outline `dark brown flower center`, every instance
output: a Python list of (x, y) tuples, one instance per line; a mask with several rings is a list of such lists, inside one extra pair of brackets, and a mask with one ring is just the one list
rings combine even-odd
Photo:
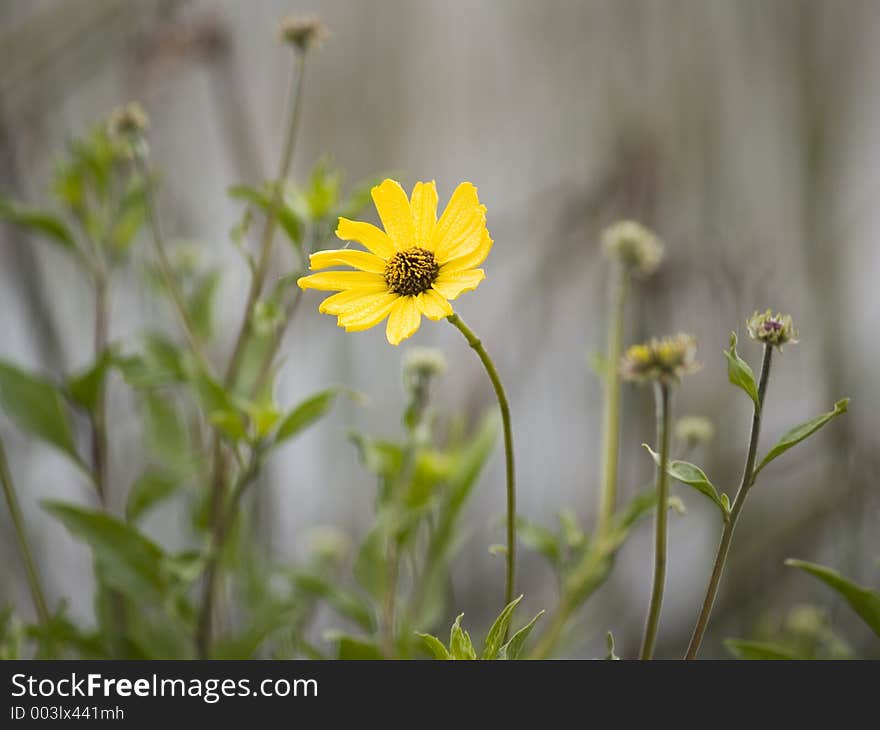
[(432, 252), (419, 247), (414, 247), (403, 251), (397, 252), (386, 264), (384, 275), (387, 284), (392, 291), (403, 296), (413, 296), (430, 289), (439, 272), (439, 267)]

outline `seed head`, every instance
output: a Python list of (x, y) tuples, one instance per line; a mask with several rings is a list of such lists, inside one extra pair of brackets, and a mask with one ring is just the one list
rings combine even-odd
[(307, 50), (312, 46), (320, 43), (328, 34), (328, 29), (316, 15), (290, 15), (280, 21), (278, 34), (281, 41), (292, 45), (301, 51)]
[(620, 261), (626, 270), (639, 277), (647, 277), (656, 271), (664, 255), (664, 247), (662, 241), (651, 231), (637, 222), (626, 220), (615, 223), (604, 230), (601, 237), (603, 249), (610, 258)]
[(700, 365), (695, 360), (696, 340), (692, 335), (680, 334), (673, 337), (653, 339), (646, 343), (631, 346), (624, 355), (621, 366), (621, 375), (626, 380), (641, 383), (653, 380), (665, 384), (671, 384), (678, 381), (683, 376), (699, 369)]
[(111, 137), (129, 140), (141, 136), (149, 128), (149, 118), (141, 105), (137, 102), (131, 102), (125, 105), (118, 107), (112, 112), (108, 120), (108, 131)]
[(771, 310), (767, 309), (764, 313), (755, 312), (747, 321), (747, 327), (749, 335), (753, 340), (776, 346), (781, 351), (784, 344), (788, 343), (797, 344), (797, 331), (794, 329), (791, 316), (778, 313), (773, 315)]

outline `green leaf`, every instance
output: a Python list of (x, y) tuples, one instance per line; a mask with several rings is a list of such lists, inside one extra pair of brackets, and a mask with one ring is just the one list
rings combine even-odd
[(433, 655), (436, 660), (451, 660), (452, 656), (440, 640), (434, 636), (429, 634), (416, 632), (416, 635), (422, 639), (428, 649)]
[(368, 632), (375, 631), (375, 621), (373, 613), (369, 606), (359, 597), (335, 585), (330, 581), (318, 575), (310, 573), (295, 573), (294, 578), (294, 583), (299, 590), (311, 596), (323, 599), (343, 616), (352, 620)]
[(516, 523), (517, 534), (523, 543), (540, 554), (555, 566), (560, 565), (562, 560), (562, 551), (559, 544), (559, 539), (553, 531), (540, 525), (530, 522), (522, 516), (517, 516)]
[(521, 595), (506, 605), (493, 624), (488, 633), (485, 642), (483, 653), (481, 658), (485, 660), (492, 660), (496, 658), (504, 641), (505, 636), (508, 632), (510, 622), (517, 606), (521, 601), (524, 595)]
[(42, 235), (49, 241), (71, 253), (78, 254), (75, 240), (70, 230), (61, 218), (49, 212), (15, 203), (5, 198), (0, 198), (0, 220), (4, 220), (31, 230)]
[(849, 398), (845, 398), (835, 403), (833, 410), (801, 424), (793, 428), (783, 435), (774, 447), (764, 457), (754, 472), (754, 477), (769, 463), (788, 450), (810, 436), (836, 417), (847, 412), (849, 402)]
[(155, 468), (148, 468), (132, 485), (129, 491), (126, 504), (126, 521), (133, 523), (138, 521), (142, 516), (176, 492), (181, 485), (181, 481)]
[(211, 271), (197, 278), (190, 295), (187, 307), (198, 339), (203, 342), (207, 342), (212, 339), (214, 331), (213, 315), (214, 311), (214, 302), (220, 280), (220, 271)]
[(524, 645), (537, 621), (546, 612), (542, 610), (527, 624), (514, 634), (507, 643), (503, 646), (499, 652), (499, 659), (512, 660), (518, 659), (522, 651)]
[(314, 395), (303, 401), (284, 417), (278, 429), (275, 440), (275, 445), (279, 445), (295, 436), (326, 414), (342, 391), (338, 388), (329, 388)]
[(236, 185), (229, 188), (228, 193), (233, 198), (253, 204), (268, 214), (271, 209), (275, 207), (275, 213), (278, 221), (293, 244), (298, 247), (302, 245), (303, 235), (303, 223), (300, 217), (283, 197), (276, 201), (270, 187), (261, 190), (245, 185)]
[(460, 625), (464, 613), (458, 615), (451, 629), (449, 646), (452, 657), (456, 660), (476, 660), (476, 654), (474, 649), (468, 632), (462, 629)]
[(335, 631), (329, 631), (324, 634), (325, 639), (337, 644), (337, 659), (344, 660), (380, 660), (385, 658), (377, 645), (373, 642)]
[(730, 382), (743, 390), (752, 400), (757, 407), (758, 404), (758, 393), (754, 374), (751, 368), (738, 354), (736, 349), (737, 341), (737, 335), (733, 330), (730, 334), (730, 349), (725, 351), (724, 354), (728, 361), (728, 377)]
[(79, 406), (91, 413), (95, 411), (107, 373), (114, 359), (110, 351), (104, 350), (96, 362), (86, 369), (69, 377), (66, 386), (72, 401)]
[(6, 362), (0, 362), (0, 406), (18, 427), (53, 445), (73, 459), (80, 466), (85, 468), (76, 450), (69, 412), (59, 388), (49, 381), (26, 372)]
[(729, 639), (724, 642), (729, 651), (738, 659), (745, 660), (797, 660), (802, 658), (786, 647), (768, 642), (736, 639)]
[(67, 503), (50, 501), (42, 503), (45, 510), (62, 522), (73, 536), (86, 542), (92, 550), (99, 574), (107, 585), (120, 591), (136, 602), (161, 600), (167, 584), (161, 570), (164, 554), (160, 547), (132, 526), (102, 512), (84, 509)]
[(845, 578), (832, 569), (814, 563), (793, 559), (784, 561), (787, 566), (799, 568), (820, 580), (837, 592), (875, 633), (880, 637), (880, 593), (865, 588)]
[[(667, 461), (667, 474), (675, 480), (694, 488), (718, 506), (722, 513), (722, 517), (726, 519), (729, 512), (724, 501), (706, 475), (700, 468), (689, 462), (678, 460)], [(641, 444), (651, 455), (658, 467), (660, 463), (660, 456), (646, 444)]]

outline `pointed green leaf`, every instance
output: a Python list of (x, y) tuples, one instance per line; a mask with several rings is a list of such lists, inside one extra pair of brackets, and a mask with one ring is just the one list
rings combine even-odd
[(754, 374), (751, 368), (738, 354), (736, 349), (737, 341), (737, 336), (735, 332), (731, 332), (730, 337), (730, 348), (723, 353), (728, 361), (728, 377), (730, 382), (740, 388), (747, 393), (754, 403), (758, 405), (758, 393)]
[(416, 635), (422, 639), (428, 649), (433, 655), (436, 660), (451, 660), (452, 658), (449, 652), (440, 640), (436, 637), (429, 634), (416, 632)]
[(546, 611), (541, 610), (531, 621), (515, 633), (499, 652), (499, 659), (510, 660), (514, 660), (518, 659), (522, 651), (524, 645), (537, 621)]
[(810, 436), (836, 417), (847, 412), (849, 402), (849, 398), (845, 398), (836, 402), (832, 410), (795, 427), (782, 436), (775, 446), (765, 455), (754, 472), (755, 476), (768, 464), (782, 454)]
[(452, 627), (450, 635), (450, 651), (454, 660), (476, 660), (476, 654), (474, 649), (468, 632), (462, 629), (460, 625), (464, 613), (458, 615)]
[(126, 504), (126, 518), (128, 522), (136, 522), (146, 513), (173, 494), (181, 485), (181, 481), (155, 468), (150, 468), (145, 471), (132, 485), (129, 491)]
[(517, 605), (521, 602), (523, 595), (520, 596), (507, 604), (497, 618), (488, 632), (484, 647), (483, 653), (481, 658), (485, 660), (495, 660), (507, 634), (512, 617)]
[[(672, 460), (667, 463), (667, 472), (670, 477), (684, 484), (691, 486), (714, 502), (722, 512), (722, 516), (726, 518), (728, 511), (726, 504), (704, 472), (700, 468), (689, 462), (677, 460)], [(642, 446), (650, 453), (655, 462), (659, 467), (660, 459), (659, 454), (653, 451), (646, 443)]]
[(6, 362), (0, 362), (0, 406), (19, 428), (53, 445), (72, 458), (80, 467), (84, 466), (76, 450), (68, 408), (59, 389), (49, 381), (24, 371)]
[(729, 651), (738, 659), (745, 660), (797, 660), (802, 658), (784, 646), (768, 642), (734, 639), (729, 639), (724, 642)]
[(84, 509), (65, 502), (43, 502), (44, 509), (61, 521), (73, 536), (86, 542), (91, 548), (101, 577), (107, 585), (117, 589), (137, 602), (148, 600), (156, 601), (162, 598), (166, 582), (161, 570), (164, 554), (161, 548), (134, 527), (102, 512)]
[(108, 371), (112, 362), (112, 356), (110, 352), (105, 350), (93, 365), (82, 371), (71, 376), (67, 381), (67, 390), (73, 402), (90, 412), (94, 412)]
[(0, 219), (31, 230), (42, 235), (49, 241), (72, 253), (78, 253), (74, 237), (65, 222), (53, 213), (15, 203), (4, 198), (0, 198)]
[(340, 388), (329, 388), (314, 395), (303, 401), (284, 417), (276, 433), (275, 445), (279, 445), (295, 436), (327, 413), (341, 392)]
[(814, 563), (793, 559), (784, 561), (787, 566), (798, 568), (816, 577), (837, 592), (876, 634), (880, 637), (880, 593), (865, 588), (853, 582), (831, 569)]

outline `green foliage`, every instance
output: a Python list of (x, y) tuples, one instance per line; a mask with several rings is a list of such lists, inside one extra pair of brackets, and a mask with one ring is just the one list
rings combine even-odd
[(780, 620), (772, 615), (762, 616), (757, 628), (757, 639), (727, 639), (724, 646), (738, 659), (759, 660), (801, 660), (824, 659), (852, 659), (852, 648), (832, 630), (827, 612), (812, 605), (799, 605), (794, 607)]
[(765, 466), (785, 452), (810, 436), (838, 416), (847, 412), (849, 399), (845, 398), (836, 402), (832, 411), (823, 414), (805, 422), (793, 428), (784, 434), (769, 452), (765, 455), (756, 468), (754, 474), (757, 475)]
[(18, 427), (55, 447), (71, 458), (79, 467), (83, 464), (76, 447), (69, 409), (59, 388), (50, 381), (27, 372), (7, 362), (0, 362), (0, 406)]
[(880, 593), (863, 587), (845, 578), (830, 568), (800, 560), (788, 559), (786, 565), (798, 568), (820, 580), (841, 596), (878, 637), (880, 637)]
[[(515, 632), (511, 638), (507, 638), (514, 611), (522, 599), (521, 595), (505, 607), (493, 623), (486, 637), (483, 650), (479, 656), (480, 660), (512, 660), (519, 659), (526, 641), (538, 619), (543, 615), (544, 611), (539, 612), (532, 620)], [(424, 633), (416, 633), (435, 659), (448, 660), (474, 660), (478, 658), (469, 634), (460, 624), (464, 614), (459, 614), (451, 627), (448, 649), (436, 636)]]
[[(666, 470), (670, 477), (682, 483), (692, 487), (712, 501), (721, 511), (724, 521), (729, 517), (729, 502), (725, 495), (720, 495), (705, 473), (698, 467), (688, 462), (679, 460), (669, 460)], [(655, 463), (659, 466), (660, 460), (659, 455), (646, 444), (641, 445), (650, 453)]]
[(758, 392), (754, 374), (751, 368), (738, 354), (736, 349), (737, 343), (737, 336), (733, 330), (730, 334), (730, 349), (723, 352), (728, 362), (728, 379), (734, 385), (742, 389), (751, 399), (755, 405), (758, 405)]

